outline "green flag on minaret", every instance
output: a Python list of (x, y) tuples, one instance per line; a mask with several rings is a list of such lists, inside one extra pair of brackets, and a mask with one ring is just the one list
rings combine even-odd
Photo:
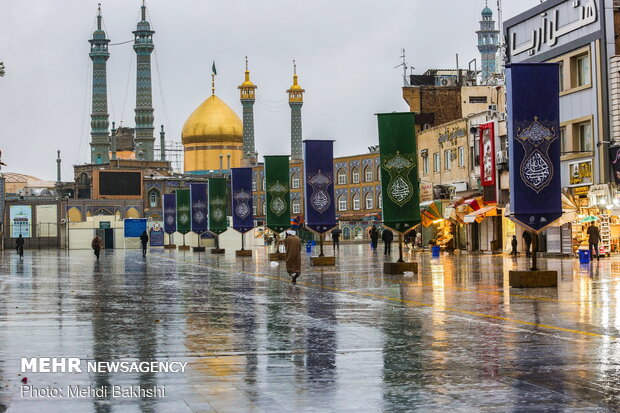
[(216, 66), (215, 67), (215, 63), (213, 60), (212, 67), (212, 73), (215, 75), (217, 75)]

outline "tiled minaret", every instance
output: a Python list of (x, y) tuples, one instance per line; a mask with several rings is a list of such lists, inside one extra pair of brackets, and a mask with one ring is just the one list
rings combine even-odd
[(102, 29), (102, 22), (101, 7), (99, 4), (97, 18), (97, 29), (90, 40), (91, 47), (89, 55), (93, 64), (91, 130), (91, 163), (96, 164), (108, 163), (109, 159), (110, 139), (108, 131), (109, 123), (109, 117), (107, 103), (107, 61), (110, 55), (108, 49), (109, 39), (107, 39), (106, 34)]
[(246, 56), (246, 61), (245, 80), (238, 88), (240, 91), (240, 98), (243, 108), (243, 144), (242, 163), (245, 165), (251, 165), (256, 163), (258, 155), (255, 149), (254, 122), (253, 105), (254, 107), (257, 86), (252, 83), (250, 79), (250, 72), (248, 66), (248, 61)]
[(143, 4), (141, 8), (141, 20), (138, 22), (136, 31), (133, 32), (135, 37), (133, 48), (137, 56), (137, 72), (136, 95), (135, 122), (135, 147), (136, 159), (150, 161), (154, 160), (154, 111), (152, 103), (151, 60), (151, 54), (154, 50), (153, 37), (154, 31), (150, 29), (150, 25), (146, 18), (146, 7), (143, 0)]
[(493, 13), (487, 4), (482, 11), (482, 19), (480, 22), (480, 30), (476, 32), (478, 36), (478, 48), (481, 54), (481, 79), (483, 84), (488, 82), (488, 81), (496, 71), (497, 53), (499, 49), (499, 32), (495, 27), (495, 22), (493, 19)]
[(303, 95), (305, 91), (298, 83), (298, 76), (296, 72), (296, 65), (293, 60), (294, 68), (293, 84), (287, 91), (289, 98), (289, 105), (291, 109), (291, 160), (303, 160), (302, 139), (302, 126), (301, 109), (303, 105)]

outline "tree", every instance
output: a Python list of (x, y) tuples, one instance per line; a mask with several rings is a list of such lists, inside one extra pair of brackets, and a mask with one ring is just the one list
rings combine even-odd
[(0, 62), (0, 77), (3, 77), (5, 74), (5, 67), (3, 62)]

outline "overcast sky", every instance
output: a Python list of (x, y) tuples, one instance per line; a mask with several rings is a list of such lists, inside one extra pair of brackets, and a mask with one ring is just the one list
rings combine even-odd
[[(196, 107), (209, 96), (211, 63), (215, 60), (218, 71), (216, 93), (240, 115), (241, 109), (237, 87), (243, 80), (244, 56), (249, 56), (253, 82), (258, 86), (255, 113), (256, 145), (260, 155), (290, 153), (290, 115), (285, 91), (292, 83), (292, 59), (296, 59), (300, 83), (306, 90), (303, 112), (303, 138), (333, 138), (337, 156), (367, 152), (367, 146), (378, 143), (375, 113), (409, 110), (402, 97), (402, 70), (393, 68), (400, 63), (401, 47), (406, 49), (407, 61), (419, 74), (429, 68), (453, 68), (457, 52), (462, 65), (479, 56), (476, 47), (476, 35), (484, 0), (262, 0), (147, 0), (148, 13), (154, 30), (153, 87), (156, 133), (164, 123), (168, 139), (179, 141), (183, 123)], [(63, 180), (72, 180), (72, 165), (89, 161), (91, 72), (88, 41), (95, 27), (97, 0), (1, 0), (0, 5), (0, 60), (5, 62), (7, 75), (0, 79), (0, 148), (6, 171), (29, 174), (54, 181), (56, 174), (56, 150), (61, 150), (63, 162)], [(135, 100), (135, 54), (130, 43), (111, 47), (108, 65), (109, 119), (133, 128)], [(114, 44), (130, 40), (139, 17), (141, 0), (101, 0), (107, 35)], [(504, 0), (504, 20), (539, 4), (540, 0)], [(489, 1), (497, 18), (496, 1)]]

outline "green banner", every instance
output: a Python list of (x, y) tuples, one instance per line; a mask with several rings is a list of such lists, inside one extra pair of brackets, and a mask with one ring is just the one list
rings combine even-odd
[(186, 190), (176, 190), (177, 214), (177, 231), (183, 234), (188, 234), (191, 230), (191, 213), (190, 190), (188, 189)]
[(227, 230), (228, 203), (227, 192), (227, 184), (225, 178), (209, 178), (208, 182), (209, 218), (208, 226), (211, 233), (219, 235)]
[(289, 155), (281, 156), (265, 156), (266, 204), (267, 208), (266, 217), (266, 226), (275, 232), (280, 233), (290, 228), (291, 224), (290, 207), (289, 166)]
[(415, 130), (415, 113), (407, 112), (405, 113), (396, 113), (378, 114), (379, 141), (381, 162), (382, 204), (384, 225), (400, 233), (405, 233), (420, 222), (419, 185), (417, 162), (417, 144)]

